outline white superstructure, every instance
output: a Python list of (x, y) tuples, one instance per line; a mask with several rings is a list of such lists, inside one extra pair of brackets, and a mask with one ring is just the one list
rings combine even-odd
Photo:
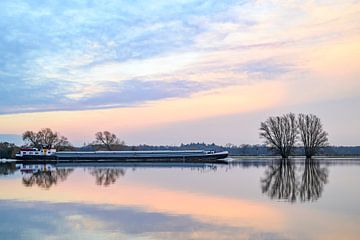
[(39, 150), (38, 148), (21, 148), (19, 153), (16, 154), (16, 157), (22, 157), (27, 155), (28, 156), (50, 156), (56, 153), (56, 149), (48, 149), (44, 148)]
[(53, 165), (47, 164), (34, 164), (30, 165), (26, 164), (16, 164), (16, 168), (19, 169), (21, 173), (32, 173), (43, 172), (47, 172), (52, 171), (56, 169)]

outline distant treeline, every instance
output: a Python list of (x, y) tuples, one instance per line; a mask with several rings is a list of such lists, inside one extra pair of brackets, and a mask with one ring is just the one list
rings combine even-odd
[(14, 144), (12, 143), (4, 142), (0, 142), (0, 159), (6, 159), (13, 158), (15, 155), (17, 151), (19, 151), (20, 148)]
[[(178, 146), (161, 146), (145, 145), (129, 146), (123, 144), (115, 145), (113, 150), (127, 151), (131, 151), (162, 150), (205, 150), (224, 151), (228, 151), (232, 155), (257, 156), (275, 156), (274, 152), (268, 147), (264, 145), (251, 145), (245, 144), (237, 146), (238, 145), (228, 144), (222, 146), (214, 144), (198, 143), (182, 144)], [(360, 156), (360, 146), (329, 146), (321, 149), (320, 155), (333, 156)], [(14, 144), (5, 142), (0, 142), (0, 158), (14, 158), (16, 153), (20, 147)], [(90, 144), (82, 147), (74, 147), (70, 150), (75, 151), (86, 151), (107, 150), (100, 145), (94, 144)], [(304, 156), (304, 149), (301, 147), (295, 147), (294, 151), (294, 155)]]
[[(228, 144), (224, 146), (214, 144), (198, 143), (192, 143), (188, 144), (182, 144), (178, 146), (163, 146), (145, 145), (131, 146), (123, 145), (119, 146), (116, 150), (134, 151), (135, 150), (141, 151), (154, 150), (207, 150), (224, 151), (228, 151), (230, 155), (260, 156), (275, 156), (274, 152), (268, 147), (264, 145), (251, 145), (245, 144), (237, 146), (232, 144)], [(327, 146), (329, 147), (322, 148), (319, 155), (336, 156), (360, 156), (360, 146)], [(92, 151), (97, 150), (100, 148), (95, 145), (89, 145), (77, 149), (80, 151)], [(304, 155), (304, 147), (295, 147), (294, 151), (294, 155)]]

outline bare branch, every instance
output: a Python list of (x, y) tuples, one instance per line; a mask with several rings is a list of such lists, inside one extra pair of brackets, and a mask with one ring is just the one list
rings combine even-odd
[(71, 147), (71, 145), (65, 136), (60, 136), (57, 132), (53, 132), (50, 128), (45, 128), (43, 129), (42, 129), (36, 133), (32, 131), (26, 131), (22, 136), (23, 140), (28, 144), (26, 145), (39, 148), (45, 147), (47, 148), (51, 148), (55, 147), (56, 149), (65, 148)]
[(103, 132), (97, 132), (95, 135), (95, 144), (99, 144), (102, 145), (109, 151), (113, 150), (115, 147), (116, 146), (122, 146), (126, 144), (118, 138), (115, 134), (108, 132), (110, 131), (105, 131)]

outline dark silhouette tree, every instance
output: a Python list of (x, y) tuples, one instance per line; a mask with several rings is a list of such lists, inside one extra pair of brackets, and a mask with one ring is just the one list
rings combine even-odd
[(117, 146), (123, 146), (126, 144), (118, 138), (115, 134), (108, 132), (110, 131), (105, 131), (103, 132), (97, 132), (95, 135), (95, 144), (98, 144), (106, 148), (106, 150), (110, 151), (114, 150)]
[(295, 143), (297, 139), (298, 130), (296, 117), (294, 113), (289, 113), (282, 116), (269, 117), (265, 122), (261, 122), (260, 131), (260, 137), (265, 139), (265, 144), (267, 144), (276, 154), (280, 154), (282, 158), (287, 158), (292, 152)]
[(306, 158), (310, 158), (318, 153), (321, 148), (327, 146), (328, 144), (327, 132), (324, 131), (320, 118), (312, 114), (298, 114), (298, 123), (300, 135), (301, 140), (303, 144)]
[(98, 185), (105, 186), (109, 186), (110, 184), (114, 184), (119, 177), (125, 175), (125, 170), (121, 168), (120, 169), (112, 168), (98, 168), (94, 169), (90, 169), (90, 174), (96, 178), (96, 184)]
[(23, 140), (27, 143), (28, 146), (40, 148), (44, 147), (51, 148), (55, 148), (58, 150), (71, 149), (72, 147), (66, 137), (62, 136), (58, 133), (57, 132), (53, 132), (50, 128), (45, 128), (43, 129), (42, 129), (36, 133), (32, 131), (28, 131), (24, 132), (22, 136)]
[(295, 202), (296, 198), (297, 182), (295, 172), (295, 167), (293, 163), (289, 161), (283, 159), (279, 162), (271, 165), (266, 169), (265, 173), (265, 177), (261, 179), (262, 192), (267, 194), (271, 199), (277, 199), (286, 200), (291, 202)]
[(40, 139), (37, 138), (37, 134), (35, 132), (31, 131), (27, 131), (23, 133), (22, 137), (23, 141), (27, 142), (28, 147), (29, 146), (36, 147), (41, 147), (41, 144)]

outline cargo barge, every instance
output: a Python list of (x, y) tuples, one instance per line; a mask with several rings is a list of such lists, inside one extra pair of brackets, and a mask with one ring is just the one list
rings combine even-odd
[(200, 150), (194, 150), (172, 151), (168, 150), (158, 151), (91, 151), (86, 152), (64, 151), (58, 152), (54, 149), (42, 149), (40, 150), (36, 148), (22, 148), (19, 153), (16, 154), (16, 159), (26, 162), (37, 162), (35, 163), (44, 162), (179, 162), (218, 163), (227, 162), (223, 159), (228, 156), (228, 151), (220, 152)]

